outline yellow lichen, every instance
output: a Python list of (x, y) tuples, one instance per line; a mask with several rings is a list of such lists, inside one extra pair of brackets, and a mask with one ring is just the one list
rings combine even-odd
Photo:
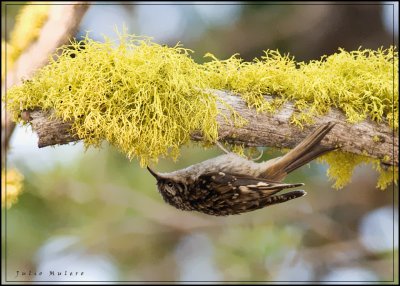
[(215, 141), (218, 136), (216, 118), (217, 110), (215, 97), (204, 90), (208, 87), (200, 69), (189, 56), (190, 51), (179, 46), (169, 47), (152, 43), (149, 39), (125, 35), (120, 36), (118, 44), (108, 39), (103, 43), (97, 42), (86, 37), (82, 42), (73, 42), (68, 48), (64, 48), (62, 54), (49, 65), (38, 71), (32, 80), (19, 87), (15, 87), (8, 93), (10, 110), (28, 109), (38, 105), (44, 109), (54, 109), (57, 116), (65, 120), (74, 119), (73, 130), (87, 145), (99, 146), (102, 141), (106, 140), (124, 152), (130, 159), (136, 156), (140, 157), (142, 166), (152, 160), (156, 160), (161, 155), (169, 155), (176, 159), (181, 145), (189, 141), (191, 132), (201, 130), (206, 141)]
[[(282, 55), (277, 51), (267, 50), (261, 60), (256, 59), (252, 62), (244, 62), (236, 55), (224, 61), (219, 60), (210, 54), (206, 55), (213, 60), (205, 64), (206, 72), (215, 88), (223, 88), (239, 93), (251, 107), (255, 107), (260, 111), (276, 111), (275, 105), (289, 100), (294, 102), (296, 107), (300, 112), (293, 113), (292, 122), (299, 125), (312, 122), (313, 116), (326, 114), (333, 107), (337, 107), (345, 113), (350, 123), (360, 122), (368, 117), (377, 122), (387, 122), (397, 130), (398, 126), (398, 54), (393, 46), (388, 49), (380, 49), (376, 51), (367, 49), (348, 52), (340, 48), (338, 53), (328, 56), (324, 56), (319, 60), (313, 60), (308, 63), (302, 62), (297, 63), (292, 56)], [(280, 95), (272, 103), (263, 99), (264, 94)]]
[(336, 151), (325, 154), (318, 159), (321, 162), (325, 162), (329, 165), (329, 169), (327, 170), (327, 174), (331, 180), (335, 180), (333, 187), (337, 189), (343, 188), (347, 184), (351, 181), (352, 174), (355, 167), (369, 159), (370, 158), (350, 153), (344, 152), (339, 152)]
[[(29, 5), (34, 2), (29, 2), (24, 6), (23, 6), (16, 17), (16, 21), (13, 29), (11, 33), (10, 38), (7, 44), (7, 53), (6, 57), (2, 58), (7, 60), (8, 69), (10, 70), (15, 62), (23, 51), (28, 47), (38, 38), (40, 34), (40, 30), (44, 24), (48, 17), (49, 11), (51, 5)], [(4, 76), (4, 71), (2, 71), (2, 79)]]
[(22, 183), (24, 178), (23, 176), (18, 170), (14, 169), (10, 169), (5, 172), (3, 168), (2, 173), (2, 207), (8, 206), (6, 207), (9, 208), (17, 201), (18, 197), (22, 191)]
[(247, 147), (243, 144), (236, 144), (234, 145), (230, 145), (230, 151), (235, 153), (238, 154), (238, 155), (249, 159), (252, 160), (259, 158), (263, 153), (264, 152), (260, 152), (256, 147)]
[(321, 162), (326, 162), (329, 166), (327, 173), (330, 179), (335, 181), (333, 187), (337, 189), (341, 189), (350, 182), (355, 167), (361, 164), (372, 164), (373, 168), (379, 173), (379, 176), (377, 184), (377, 188), (384, 190), (391, 183), (397, 184), (398, 178), (398, 168), (392, 166), (386, 169), (382, 167), (381, 161), (367, 156), (354, 154), (352, 153), (337, 151), (333, 151), (322, 156), (317, 160)]
[(382, 168), (380, 162), (376, 159), (375, 169), (379, 172), (379, 176), (377, 184), (377, 188), (384, 190), (388, 187), (388, 185), (392, 183), (397, 185), (398, 179), (398, 167), (395, 167), (391, 166), (386, 169)]
[[(249, 106), (256, 108), (258, 112), (275, 112), (287, 101), (293, 102), (296, 110), (290, 122), (300, 126), (313, 121), (315, 115), (325, 115), (332, 106), (342, 110), (349, 122), (354, 123), (368, 118), (381, 124), (389, 124), (393, 129), (398, 129), (398, 66), (398, 57), (394, 47), (376, 50), (360, 50), (349, 52), (340, 49), (338, 53), (307, 63), (297, 63), (293, 57), (268, 50), (262, 58), (247, 63), (235, 55), (226, 60), (219, 60), (210, 54), (205, 55), (211, 60), (203, 64), (195, 63), (190, 56), (190, 51), (178, 45), (174, 47), (161, 46), (146, 38), (123, 34), (119, 36), (119, 43), (106, 39), (104, 43), (96, 42), (87, 36), (81, 41), (62, 48), (62, 54), (47, 66), (38, 71), (32, 79), (21, 86), (10, 89), (8, 93), (8, 107), (17, 117), (20, 110), (38, 107), (45, 109), (54, 109), (58, 118), (74, 120), (73, 130), (87, 145), (99, 146), (102, 140), (106, 140), (118, 148), (130, 158), (137, 156), (142, 166), (162, 155), (177, 158), (180, 146), (188, 141), (191, 132), (197, 130), (202, 132), (206, 141), (213, 142), (218, 138), (216, 118), (218, 111), (216, 105), (217, 99), (209, 89), (222, 89), (229, 90), (242, 96)], [(337, 152), (327, 156), (330, 166), (329, 175), (337, 179), (335, 186), (342, 187), (350, 180), (353, 167), (361, 162), (370, 162), (367, 157), (360, 157)], [(242, 118), (232, 109), (232, 118), (221, 115), (237, 124), (245, 124)], [(265, 100), (264, 94), (273, 94), (273, 100)], [(382, 187), (387, 180), (383, 178), (379, 183)]]

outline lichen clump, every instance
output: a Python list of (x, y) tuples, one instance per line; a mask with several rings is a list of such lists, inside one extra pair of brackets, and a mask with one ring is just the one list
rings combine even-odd
[[(249, 105), (261, 112), (275, 112), (285, 101), (293, 101), (298, 111), (291, 118), (292, 123), (301, 126), (312, 121), (314, 116), (324, 114), (333, 106), (343, 110), (349, 122), (360, 122), (368, 117), (377, 122), (389, 123), (393, 128), (398, 129), (398, 109), (397, 86), (397, 53), (394, 48), (348, 52), (341, 50), (335, 54), (317, 61), (297, 63), (293, 58), (275, 51), (266, 51), (264, 56), (251, 62), (244, 62), (236, 55), (226, 60), (219, 60), (210, 54), (206, 55), (211, 60), (203, 64), (195, 63), (190, 56), (191, 51), (178, 45), (171, 47), (159, 45), (146, 38), (129, 35), (124, 32), (119, 37), (119, 43), (107, 39), (102, 43), (92, 40), (87, 36), (80, 42), (75, 41), (61, 49), (62, 53), (47, 66), (39, 70), (31, 80), (27, 81), (21, 86), (10, 89), (8, 93), (8, 108), (14, 112), (15, 120), (19, 120), (20, 110), (33, 108), (54, 109), (56, 116), (64, 120), (73, 120), (73, 131), (88, 145), (98, 146), (104, 139), (116, 146), (130, 158), (139, 157), (142, 165), (163, 155), (177, 158), (180, 146), (189, 141), (191, 132), (201, 131), (206, 142), (214, 142), (218, 137), (216, 118), (218, 111), (216, 105), (217, 99), (209, 89), (226, 89), (241, 95)], [(263, 98), (265, 94), (274, 94), (274, 100), (268, 101)], [(331, 167), (343, 163), (331, 160)], [(338, 178), (344, 174), (330, 172)], [(354, 165), (359, 161), (352, 161), (348, 163)]]
[[(19, 87), (13, 88), (8, 94), (10, 110), (28, 109), (39, 106), (43, 109), (54, 109), (56, 116), (65, 120), (74, 120), (73, 132), (83, 139), (86, 146), (92, 145), (99, 146), (104, 139), (124, 152), (130, 159), (136, 156), (140, 157), (142, 166), (152, 159), (156, 160), (160, 155), (169, 155), (176, 159), (181, 145), (189, 141), (191, 132), (199, 129), (207, 141), (215, 141), (218, 135), (216, 119), (217, 111), (215, 97), (204, 90), (208, 87), (200, 68), (188, 55), (190, 50), (179, 47), (168, 47), (153, 43), (148, 39), (125, 35), (120, 38), (119, 45), (109, 39), (103, 43), (97, 42), (87, 37), (82, 42), (73, 42), (70, 46), (62, 48), (62, 54), (48, 65), (38, 71), (32, 80)], [(17, 117), (19, 112), (13, 112)]]
[(352, 174), (356, 166), (363, 164), (372, 164), (373, 168), (379, 173), (378, 181), (376, 187), (382, 190), (386, 189), (390, 183), (394, 182), (397, 183), (398, 179), (398, 170), (392, 166), (386, 168), (382, 167), (382, 162), (378, 159), (373, 158), (366, 156), (354, 154), (346, 152), (340, 152), (336, 151), (325, 154), (319, 158), (318, 157), (318, 161), (327, 163), (329, 165), (329, 169), (327, 170), (327, 174), (331, 179), (335, 181), (333, 187), (337, 189), (340, 189), (347, 185), (351, 180)]

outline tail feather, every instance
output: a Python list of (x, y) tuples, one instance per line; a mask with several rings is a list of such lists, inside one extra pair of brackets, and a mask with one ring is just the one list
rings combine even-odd
[(289, 152), (283, 156), (269, 164), (265, 171), (261, 176), (262, 177), (267, 179), (280, 181), (289, 173), (304, 165), (308, 163), (314, 159), (320, 156), (324, 153), (335, 149), (337, 148), (332, 147), (327, 147), (320, 145), (321, 141), (330, 130), (334, 127), (335, 123), (331, 122), (323, 125), (318, 128), (303, 140), (302, 142)]

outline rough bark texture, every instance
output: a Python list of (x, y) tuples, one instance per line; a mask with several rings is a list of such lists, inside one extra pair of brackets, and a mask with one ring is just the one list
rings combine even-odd
[[(228, 122), (221, 114), (217, 119), (219, 126), (219, 140), (238, 144), (242, 143), (248, 146), (270, 146), (284, 148), (293, 148), (312, 130), (319, 125), (332, 121), (338, 123), (321, 143), (327, 146), (340, 146), (341, 150), (356, 154), (364, 154), (374, 158), (382, 158), (387, 155), (391, 160), (384, 163), (398, 166), (398, 137), (387, 124), (378, 124), (369, 120), (356, 124), (348, 124), (342, 112), (334, 108), (326, 115), (315, 118), (315, 124), (308, 126), (303, 130), (290, 124), (289, 120), (294, 110), (293, 104), (287, 102), (277, 114), (258, 113), (253, 109), (247, 107), (246, 103), (238, 96), (224, 91), (214, 91), (220, 98), (231, 106), (243, 117), (249, 121), (247, 125), (240, 127), (235, 127), (232, 122)], [(66, 143), (79, 140), (70, 133), (71, 122), (63, 122), (49, 118), (50, 113), (39, 110), (34, 110), (25, 115), (25, 119), (31, 122), (33, 129), (39, 134), (39, 147)], [(218, 109), (229, 117), (232, 112), (224, 105), (219, 102)], [(196, 132), (191, 135), (193, 140), (202, 140), (201, 134)], [(271, 100), (271, 96), (265, 96), (266, 100)]]
[(53, 113), (49, 111), (34, 110), (32, 111), (24, 111), (22, 114), (22, 118), (27, 121), (31, 121), (33, 129), (37, 132), (39, 138), (38, 145), (39, 148), (45, 147), (50, 145), (63, 144), (80, 140), (76, 135), (75, 137), (71, 131), (72, 121), (61, 121), (52, 117)]

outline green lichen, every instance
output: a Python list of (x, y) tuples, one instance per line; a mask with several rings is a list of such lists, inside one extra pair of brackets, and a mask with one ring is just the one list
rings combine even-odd
[[(96, 42), (87, 36), (82, 40), (61, 48), (62, 53), (47, 66), (39, 70), (31, 80), (8, 91), (8, 108), (12, 111), (16, 120), (22, 120), (18, 116), (20, 110), (33, 108), (54, 109), (58, 118), (74, 121), (73, 130), (84, 142), (86, 146), (98, 146), (105, 139), (126, 154), (131, 159), (138, 156), (142, 166), (162, 156), (177, 158), (180, 146), (189, 141), (191, 131), (201, 131), (208, 145), (218, 138), (216, 118), (218, 98), (210, 93), (209, 89), (226, 89), (241, 95), (250, 107), (256, 108), (257, 112), (275, 112), (287, 101), (293, 102), (297, 110), (290, 121), (299, 126), (312, 122), (315, 116), (326, 114), (332, 106), (342, 110), (349, 122), (354, 123), (368, 118), (381, 124), (387, 124), (398, 130), (398, 66), (398, 58), (395, 48), (346, 52), (340, 48), (338, 53), (307, 63), (295, 61), (293, 57), (282, 55), (277, 51), (266, 51), (264, 56), (251, 62), (245, 62), (235, 55), (226, 60), (219, 60), (210, 54), (205, 55), (211, 60), (203, 64), (195, 63), (190, 56), (191, 51), (180, 46), (170, 47), (158, 45), (147, 38), (133, 36), (122, 33), (119, 37), (119, 43), (106, 39), (104, 43)], [(329, 175), (336, 180), (335, 187), (342, 187), (349, 181), (354, 167), (362, 162), (373, 162), (366, 158), (336, 152), (323, 158), (330, 163)], [(220, 114), (236, 125), (245, 124), (244, 120), (232, 109), (232, 117)], [(389, 177), (385, 171), (379, 169), (382, 175), (378, 186), (385, 186)], [(265, 100), (264, 94), (274, 95), (272, 100)], [(241, 146), (233, 149), (243, 152)]]

